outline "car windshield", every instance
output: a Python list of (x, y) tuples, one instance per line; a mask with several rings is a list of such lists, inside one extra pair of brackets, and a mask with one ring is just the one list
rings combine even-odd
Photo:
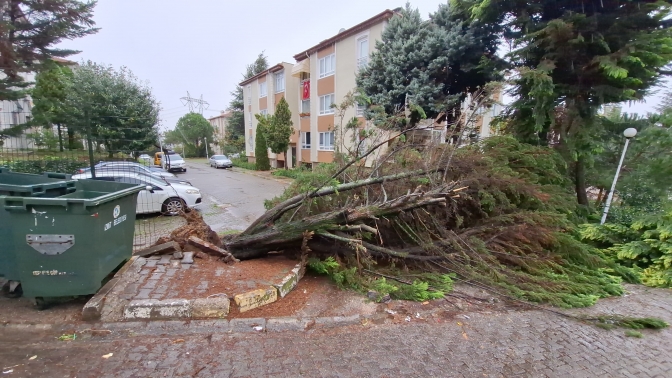
[(172, 155), (168, 155), (168, 160), (183, 160), (183, 158), (178, 154), (170, 154)]
[(225, 160), (228, 158), (224, 155), (215, 155), (214, 158), (216, 160)]

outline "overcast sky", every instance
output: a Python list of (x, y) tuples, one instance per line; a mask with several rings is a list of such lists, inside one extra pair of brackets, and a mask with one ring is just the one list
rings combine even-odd
[[(179, 118), (189, 111), (179, 99), (190, 93), (192, 97), (203, 97), (210, 105), (203, 115), (207, 118), (218, 115), (220, 110), (225, 110), (230, 100), (230, 93), (241, 79), (245, 66), (253, 61), (262, 50), (267, 55), (270, 66), (283, 61), (294, 63), (292, 56), (336, 34), (340, 28), (349, 28), (385, 10), (403, 6), (405, 1), (383, 0), (343, 0), (331, 1), (295, 0), (284, 1), (270, 0), (237, 1), (230, 0), (99, 0), (95, 11), (94, 20), (101, 29), (98, 33), (78, 40), (64, 42), (61, 46), (83, 51), (69, 58), (77, 61), (86, 60), (130, 68), (139, 78), (148, 82), (162, 107), (162, 130), (172, 129)], [(417, 7), (425, 18), (446, 0), (413, 0), (412, 6)], [(654, 99), (645, 104), (636, 104), (633, 109), (640, 112), (650, 110), (658, 102)]]

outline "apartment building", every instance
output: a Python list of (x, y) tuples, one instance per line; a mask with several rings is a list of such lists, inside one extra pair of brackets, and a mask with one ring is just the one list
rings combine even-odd
[[(298, 98), (299, 84), (298, 80), (291, 80), (292, 64), (283, 62), (275, 65), (264, 71), (240, 83), (243, 88), (245, 107), (246, 154), (250, 162), (255, 161), (255, 144), (257, 120), (255, 114), (274, 115), (276, 104), (284, 97), (292, 114), (292, 121), (296, 129), (299, 124), (299, 107)], [(279, 168), (287, 166), (291, 168), (296, 166), (298, 153), (297, 147), (298, 133), (295, 132), (290, 138), (290, 146), (285, 154), (274, 154), (269, 151), (269, 156), (272, 167)]]
[(215, 130), (216, 138), (219, 142), (220, 140), (219, 147), (219, 153), (223, 153), (221, 146), (221, 140), (223, 140), (226, 134), (226, 130), (228, 125), (229, 118), (231, 117), (231, 112), (221, 111), (219, 115), (209, 118), (208, 120)]
[[(247, 110), (245, 118), (247, 140), (246, 150), (249, 161), (254, 161), (254, 144), (257, 121), (254, 114), (273, 114), (274, 106), (283, 95), (289, 104), (295, 131), (291, 138), (289, 151), (282, 156), (269, 155), (273, 167), (292, 167), (302, 164), (327, 163), (334, 161), (334, 150), (347, 151), (355, 148), (366, 149), (366, 145), (360, 143), (358, 131), (370, 127), (364, 117), (364, 108), (356, 105), (343, 111), (336, 110), (331, 106), (341, 104), (356, 87), (356, 77), (359, 70), (368, 64), (370, 54), (374, 51), (376, 42), (381, 40), (383, 31), (396, 12), (386, 10), (348, 29), (341, 29), (339, 33), (293, 56), (295, 64), (281, 63), (241, 83), (243, 87)], [(499, 112), (496, 108), (488, 112), (484, 110), (477, 121), (481, 137), (490, 136), (490, 119)], [(445, 142), (445, 126), (437, 124), (431, 138)], [(343, 126), (354, 117), (359, 118), (359, 129), (347, 131)]]

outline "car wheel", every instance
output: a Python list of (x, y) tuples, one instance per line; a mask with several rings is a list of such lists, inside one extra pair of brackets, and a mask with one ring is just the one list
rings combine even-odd
[(178, 215), (186, 210), (186, 206), (183, 200), (177, 197), (173, 197), (168, 199), (163, 203), (162, 208), (162, 214), (172, 216)]
[(186, 167), (185, 169), (182, 169), (182, 172), (187, 172), (187, 171)]

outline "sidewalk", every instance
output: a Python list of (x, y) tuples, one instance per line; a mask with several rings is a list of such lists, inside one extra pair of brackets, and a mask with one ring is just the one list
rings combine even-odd
[[(60, 328), (32, 330), (9, 327), (0, 328), (0, 350), (3, 372), (13, 370), (2, 377), (44, 376), (89, 377), (283, 377), (290, 376), (373, 377), (393, 376), (410, 377), (633, 377), (669, 377), (672, 372), (672, 330), (642, 331), (644, 338), (626, 337), (623, 330), (605, 330), (546, 312), (511, 310), (464, 312), (458, 315), (437, 313), (435, 317), (411, 316), (408, 322), (378, 324), (367, 319), (360, 319), (359, 323), (329, 328), (315, 324), (302, 331), (280, 331), (281, 319), (245, 319), (202, 321), (129, 322), (78, 326), (87, 328), (73, 341), (57, 341), (66, 330)], [(628, 285), (629, 296), (602, 300), (587, 312), (615, 311), (626, 316), (638, 314), (672, 320), (672, 291)]]

